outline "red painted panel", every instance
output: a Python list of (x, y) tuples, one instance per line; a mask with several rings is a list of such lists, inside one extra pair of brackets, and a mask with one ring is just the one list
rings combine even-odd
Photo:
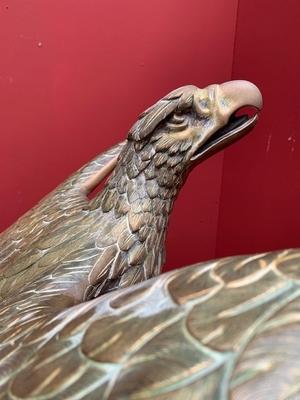
[[(1, 145), (0, 170), (2, 187), (1, 196), (0, 230), (5, 228), (74, 170), (95, 155), (123, 138), (139, 112), (173, 88), (189, 83), (201, 86), (230, 79), (237, 0), (214, 0), (210, 1), (188, 0), (154, 0), (150, 1), (130, 0), (62, 0), (58, 1), (42, 0), (0, 0), (0, 101)], [(195, 171), (177, 204), (172, 222), (169, 240), (169, 265), (179, 265), (214, 256), (223, 155), (219, 155)]]
[(244, 253), (300, 246), (300, 216), (299, 212), (300, 196), (300, 83), (299, 75), (300, 65), (299, 45), (300, 31), (300, 5), (299, 1), (240, 0), (239, 6), (233, 74), (233, 78), (249, 79), (257, 84), (262, 90), (265, 105), (258, 125), (251, 135), (241, 141), (238, 147), (232, 147), (225, 151), (223, 180), (217, 250), (218, 256), (239, 253)]

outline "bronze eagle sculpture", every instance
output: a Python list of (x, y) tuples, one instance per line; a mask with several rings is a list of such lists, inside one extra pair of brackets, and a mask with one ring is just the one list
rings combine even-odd
[[(191, 169), (208, 157), (243, 136), (254, 127), (258, 117), (238, 116), (234, 113), (244, 106), (262, 107), (261, 93), (253, 84), (245, 81), (234, 81), (201, 89), (194, 86), (186, 86), (173, 91), (143, 113), (129, 132), (127, 140), (97, 157), (64, 182), (0, 236), (0, 399), (258, 399), (296, 399), (299, 394), (298, 340), (299, 250), (289, 250), (258, 255), (233, 257), (195, 265), (159, 276), (164, 259), (164, 245), (168, 220), (174, 202)], [(91, 200), (86, 196), (111, 172), (103, 190)]]

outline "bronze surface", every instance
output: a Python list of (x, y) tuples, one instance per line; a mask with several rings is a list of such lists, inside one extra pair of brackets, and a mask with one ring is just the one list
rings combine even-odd
[(258, 399), (262, 400), (298, 399), (300, 395), (299, 337), (300, 333), (300, 288), (299, 281), (300, 250), (288, 250), (267, 254), (233, 257), (205, 263), (170, 272), (131, 287), (112, 292), (90, 301), (68, 308), (68, 300), (61, 304), (62, 312), (54, 311), (51, 302), (32, 305), (30, 297), (25, 296), (16, 302), (14, 311), (10, 305), (1, 309), (0, 357), (1, 399), (166, 399), (175, 400), (190, 399), (219, 400), (229, 398), (235, 400)]
[[(0, 294), (2, 298), (0, 309), (0, 385), (2, 398), (84, 398), (93, 399), (144, 398), (177, 399), (193, 398), (222, 399), (230, 392), (233, 398), (246, 399), (253, 381), (260, 385), (284, 369), (283, 361), (289, 363), (290, 359), (271, 355), (269, 334), (278, 333), (278, 343), (291, 333), (289, 324), (297, 314), (288, 308), (288, 303), (297, 301), (297, 267), (299, 251), (287, 251), (258, 256), (232, 258), (204, 264), (166, 274), (153, 280), (147, 280), (159, 274), (164, 260), (164, 245), (168, 220), (174, 201), (188, 174), (195, 165), (245, 134), (254, 126), (257, 118), (234, 118), (233, 114), (241, 107), (251, 105), (258, 109), (262, 107), (261, 95), (255, 86), (246, 81), (235, 81), (219, 85), (212, 85), (204, 89), (188, 86), (175, 90), (144, 112), (130, 131), (127, 140), (97, 157), (58, 187), (0, 237)], [(112, 173), (103, 191), (89, 202), (87, 196), (104, 177)], [(268, 353), (268, 364), (259, 364), (258, 351)], [(253, 353), (247, 351), (248, 345), (253, 347)]]

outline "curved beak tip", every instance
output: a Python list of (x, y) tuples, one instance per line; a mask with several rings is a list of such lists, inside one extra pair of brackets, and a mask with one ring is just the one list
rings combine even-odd
[(242, 106), (251, 106), (255, 107), (259, 112), (263, 106), (263, 100), (262, 95), (260, 91), (256, 85), (248, 81), (244, 80), (235, 80), (233, 81), (226, 82), (220, 85), (223, 92), (226, 96), (230, 98), (233, 102), (241, 105)]

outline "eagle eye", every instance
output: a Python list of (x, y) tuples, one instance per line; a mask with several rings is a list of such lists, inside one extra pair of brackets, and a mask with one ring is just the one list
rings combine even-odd
[(174, 112), (168, 122), (172, 124), (180, 125), (181, 124), (185, 122), (185, 118), (184, 115), (178, 112)]

